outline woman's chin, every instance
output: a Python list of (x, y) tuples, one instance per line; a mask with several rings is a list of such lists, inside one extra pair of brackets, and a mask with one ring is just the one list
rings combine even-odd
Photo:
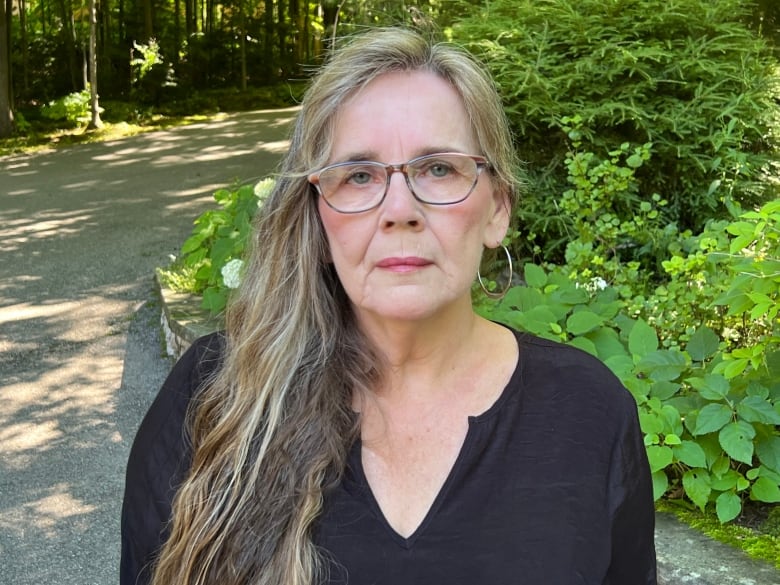
[(454, 315), (459, 310), (470, 310), (470, 296), (463, 302), (457, 302), (461, 299), (453, 298), (443, 298), (434, 294), (430, 291), (406, 291), (405, 294), (389, 296), (377, 303), (367, 303), (356, 307), (358, 313), (373, 321), (420, 323), (437, 319), (447, 319)]

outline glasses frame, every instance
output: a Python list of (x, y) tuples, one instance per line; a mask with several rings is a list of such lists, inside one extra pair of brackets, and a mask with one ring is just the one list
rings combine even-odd
[[(380, 206), (386, 197), (392, 176), (396, 172), (403, 173), (407, 187), (415, 199), (423, 204), (439, 206), (453, 205), (461, 202), (468, 198), (474, 190), (484, 169), (491, 167), (488, 161), (484, 156), (473, 155), (457, 152), (441, 152), (424, 155), (414, 158), (404, 163), (392, 164), (387, 164), (376, 161), (364, 160), (352, 160), (329, 165), (309, 175), (307, 179), (316, 189), (318, 193), (329, 207), (338, 213), (347, 214), (356, 214), (372, 210)], [(428, 201), (420, 197), (415, 191), (408, 173), (409, 166), (426, 159), (453, 155), (471, 159), (476, 163), (477, 171), (473, 183), (464, 196), (456, 201), (446, 202), (436, 202)], [(382, 195), (376, 203), (367, 208), (354, 211), (344, 211), (334, 206), (323, 193), (320, 184), (320, 175), (329, 170), (339, 167), (356, 164), (369, 164), (384, 168), (386, 173), (386, 182)]]

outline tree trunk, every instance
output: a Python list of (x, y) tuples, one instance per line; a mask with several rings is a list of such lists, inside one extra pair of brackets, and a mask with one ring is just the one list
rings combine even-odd
[(89, 75), (88, 52), (88, 47), (86, 42), (83, 42), (81, 46), (82, 68), (82, 83), (81, 87), (85, 90), (89, 88)]
[(278, 61), (282, 74), (282, 78), (286, 77), (290, 69), (289, 58), (287, 51), (287, 25), (286, 4), (284, 0), (277, 0), (277, 23), (278, 45), (279, 56)]
[(9, 65), (8, 68), (8, 86), (10, 109), (12, 112), (15, 108), (14, 83), (13, 66), (12, 66), (10, 57), (13, 53), (12, 48), (12, 38), (13, 34), (12, 30), (13, 18), (13, 0), (6, 0), (5, 3), (6, 25), (6, 47)]
[(194, 24), (194, 0), (185, 0), (185, 31), (187, 43), (191, 40), (191, 36), (195, 31)]
[(263, 64), (264, 82), (270, 83), (273, 76), (273, 42), (274, 24), (273, 20), (274, 14), (274, 4), (273, 0), (265, 0), (264, 27), (264, 55)]
[(65, 42), (67, 53), (67, 60), (71, 82), (71, 91), (78, 91), (77, 74), (77, 69), (75, 29), (73, 19), (73, 11), (66, 5), (65, 0), (59, 0), (59, 5), (62, 21), (64, 25), (63, 33), (65, 36)]
[(20, 0), (19, 4), (20, 24), (20, 38), (22, 47), (22, 79), (23, 89), (26, 95), (29, 89), (29, 50), (27, 37), (26, 0)]
[(144, 42), (148, 42), (154, 35), (153, 28), (152, 0), (143, 0), (144, 20), (144, 35), (145, 37)]
[(90, 0), (89, 5), (90, 30), (89, 41), (89, 66), (91, 119), (88, 128), (93, 129), (97, 129), (103, 126), (99, 112), (97, 69), (97, 52), (96, 31), (97, 27), (96, 0)]
[(246, 45), (247, 30), (246, 29), (246, 8), (242, 1), (239, 6), (240, 12), (240, 25), (239, 29), (240, 41), (239, 45), (240, 49), (240, 61), (241, 79), (240, 86), (242, 91), (247, 91), (247, 68)]
[(179, 56), (182, 44), (181, 41), (181, 7), (180, 0), (174, 0), (174, 45), (175, 49), (172, 58), (174, 63), (178, 66), (179, 60)]
[(10, 51), (8, 50), (11, 12), (7, 10), (6, 2), (0, 2), (0, 138), (10, 137), (14, 129), (14, 121), (11, 96), (10, 57)]

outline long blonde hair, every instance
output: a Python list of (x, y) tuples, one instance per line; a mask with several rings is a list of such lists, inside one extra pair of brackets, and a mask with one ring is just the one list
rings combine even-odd
[(357, 325), (347, 297), (329, 261), (327, 245), (317, 210), (316, 196), (305, 176), (328, 161), (335, 112), (350, 94), (382, 74), (393, 71), (429, 70), (446, 78), (461, 95), (484, 156), (490, 160), (493, 181), (511, 197), (515, 192), (514, 153), (500, 101), (490, 79), (468, 54), (450, 45), (434, 43), (409, 30), (395, 28), (370, 30), (337, 49), (311, 85), (303, 101), (275, 188), (258, 215), (247, 260), (245, 281), (227, 311), (225, 361), (193, 405), (190, 428), (193, 450), (191, 470), (174, 499), (170, 537), (160, 553), (152, 581), (156, 585), (313, 585), (323, 579), (320, 557), (311, 536), (322, 507), (324, 490), (340, 480), (348, 452), (358, 433), (358, 421), (351, 408), (353, 394), (374, 388), (381, 377), (380, 360)]

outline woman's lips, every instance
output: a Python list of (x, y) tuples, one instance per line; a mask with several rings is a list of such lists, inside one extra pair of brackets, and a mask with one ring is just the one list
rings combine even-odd
[(378, 268), (384, 269), (396, 272), (410, 272), (429, 265), (433, 263), (431, 261), (423, 258), (415, 257), (390, 257), (380, 260), (377, 264)]

